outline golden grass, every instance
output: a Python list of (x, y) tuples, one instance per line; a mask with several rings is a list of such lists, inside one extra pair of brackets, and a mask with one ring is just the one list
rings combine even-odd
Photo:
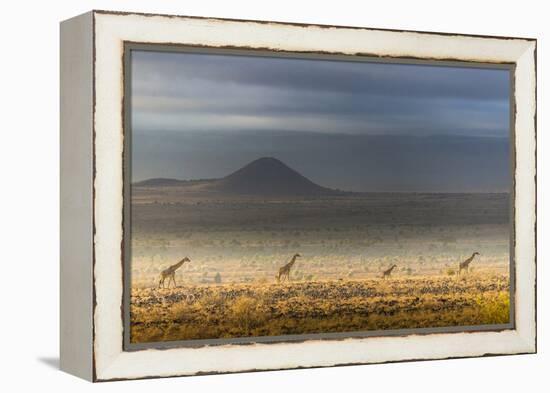
[(199, 285), (168, 289), (133, 289), (131, 303), (131, 341), (135, 343), (180, 340), (244, 337), (415, 328), (495, 324), (503, 324), (509, 322), (509, 283), (507, 275), (501, 274), (480, 273), (460, 278), (445, 275), (389, 279), (343, 280), (290, 283), (286, 284), (262, 283), (249, 284)]

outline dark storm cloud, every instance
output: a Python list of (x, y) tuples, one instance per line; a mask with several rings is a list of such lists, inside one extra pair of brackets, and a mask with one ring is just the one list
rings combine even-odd
[(508, 71), (450, 67), (272, 58), (148, 52), (134, 52), (133, 59), (134, 126), (139, 129), (192, 130), (203, 129), (253, 130), (273, 129), (366, 134), (445, 134), (466, 133), (472, 135), (506, 135), (508, 127)]
[[(357, 93), (405, 97), (409, 96), (433, 98), (458, 98), (479, 100), (506, 99), (508, 92), (507, 84), (502, 82), (506, 72), (496, 73), (492, 70), (436, 66), (369, 63), (366, 67), (364, 62), (326, 61), (280, 58), (205, 55), (201, 54), (185, 55), (174, 53), (159, 55), (154, 52), (140, 52), (135, 55), (135, 64), (151, 71), (171, 76), (177, 81), (179, 73), (185, 80), (194, 79), (201, 79), (225, 83), (300, 90)], [(179, 92), (176, 85), (172, 85), (171, 93), (177, 96)]]
[[(159, 176), (185, 178), (218, 177), (262, 155), (272, 155), (296, 165), (321, 184), (352, 190), (386, 189), (397, 190), (507, 190), (507, 166), (494, 163), (506, 163), (509, 129), (509, 72), (504, 70), (458, 67), (311, 60), (279, 58), (137, 51), (132, 54), (132, 121), (134, 133), (134, 174), (136, 179)], [(319, 166), (319, 159), (329, 156), (332, 168)], [(360, 173), (366, 165), (371, 173), (368, 177)], [(345, 140), (343, 133), (354, 138)], [(372, 135), (385, 138), (371, 139)], [(414, 160), (419, 153), (422, 159)]]

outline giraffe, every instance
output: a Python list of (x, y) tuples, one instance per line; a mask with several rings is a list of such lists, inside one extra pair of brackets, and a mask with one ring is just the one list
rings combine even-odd
[(161, 287), (164, 288), (164, 283), (166, 278), (168, 278), (168, 289), (170, 285), (171, 280), (172, 282), (173, 280), (175, 288), (177, 285), (175, 279), (175, 274), (176, 270), (180, 268), (185, 262), (190, 262), (190, 260), (187, 256), (177, 263), (171, 266), (164, 270), (160, 273), (159, 288)]
[(297, 253), (292, 258), (289, 262), (280, 268), (277, 277), (277, 281), (280, 282), (282, 278), (286, 277), (287, 281), (289, 278), (290, 271), (295, 262), (298, 257), (301, 257), (301, 255)]
[(457, 274), (460, 275), (462, 271), (463, 270), (465, 270), (467, 272), (469, 272), (469, 266), (471, 262), (472, 262), (476, 255), (480, 255), (479, 252), (474, 252), (471, 257), (470, 257), (462, 262), (459, 263), (459, 269)]
[(382, 278), (386, 279), (386, 278), (390, 277), (393, 270), (393, 269), (397, 267), (394, 263), (390, 268), (384, 271), (383, 272)]

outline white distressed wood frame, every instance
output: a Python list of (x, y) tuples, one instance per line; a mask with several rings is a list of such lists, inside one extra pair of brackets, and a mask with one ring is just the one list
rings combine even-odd
[[(71, 177), (70, 172), (62, 181), (62, 203), (79, 198), (93, 189), (92, 204), (62, 217), (62, 228), (80, 224), (79, 238), (84, 245), (79, 248), (62, 232), (62, 268), (61, 363), (64, 370), (94, 381), (310, 367), (507, 354), (532, 353), (536, 351), (536, 246), (536, 40), (529, 39), (488, 37), (289, 24), (136, 14), (125, 14), (94, 11), (62, 23), (62, 32), (62, 91), (62, 141), (77, 137), (82, 138), (84, 150), (79, 156), (63, 155), (70, 146), (62, 146), (62, 170), (71, 167), (79, 160), (86, 163)], [(150, 349), (127, 352), (123, 351), (123, 322), (121, 309), (123, 292), (122, 247), (123, 231), (123, 50), (125, 42), (172, 44), (198, 46), (248, 48), (283, 51), (407, 58), (433, 59), (515, 64), (515, 232), (515, 329), (498, 332), (474, 332), (343, 339), (335, 341), (312, 340), (300, 343), (280, 343), (218, 346), (195, 348)], [(85, 183), (76, 191), (71, 186), (77, 177)], [(77, 118), (74, 113), (91, 114)], [(68, 284), (75, 279), (82, 285)]]

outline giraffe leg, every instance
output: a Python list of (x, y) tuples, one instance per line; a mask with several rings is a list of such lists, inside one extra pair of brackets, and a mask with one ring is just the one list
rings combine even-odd
[(173, 277), (174, 284), (175, 285), (173, 286), (177, 288), (177, 284), (175, 278), (175, 274)]

